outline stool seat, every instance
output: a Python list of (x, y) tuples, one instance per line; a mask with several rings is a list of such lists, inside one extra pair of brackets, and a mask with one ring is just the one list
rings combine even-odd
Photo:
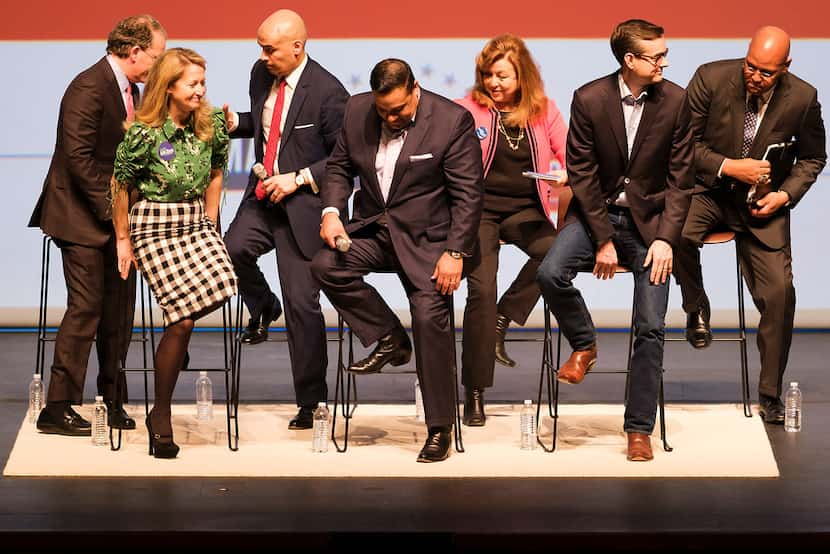
[(726, 243), (735, 239), (735, 232), (728, 230), (718, 231), (712, 232), (706, 235), (702, 240), (703, 244), (719, 244)]

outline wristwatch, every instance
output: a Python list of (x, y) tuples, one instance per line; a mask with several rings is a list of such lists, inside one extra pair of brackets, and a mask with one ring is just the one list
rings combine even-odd
[(453, 250), (447, 249), (446, 251), (450, 257), (454, 258), (455, 259), (461, 259), (463, 258), (463, 254), (461, 252)]
[(299, 187), (300, 187), (306, 184), (306, 180), (305, 177), (301, 171), (297, 171), (296, 173), (295, 180), (295, 184)]

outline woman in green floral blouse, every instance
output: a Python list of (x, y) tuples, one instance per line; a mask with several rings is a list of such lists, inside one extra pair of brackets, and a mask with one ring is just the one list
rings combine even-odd
[[(173, 441), (170, 407), (174, 386), (185, 361), (188, 344), (195, 320), (218, 308), (236, 292), (236, 275), (217, 229), (217, 223), (224, 170), (227, 163), (229, 140), (222, 110), (213, 110), (205, 98), (205, 60), (191, 49), (175, 48), (169, 50), (157, 60), (149, 74), (143, 102), (116, 153), (113, 181), (113, 222), (116, 234), (119, 271), (125, 279), (131, 263), (137, 266), (150, 286), (163, 312), (166, 326), (155, 356), (155, 404), (146, 421), (149, 437), (149, 453), (160, 458), (174, 458), (180, 449)], [(130, 194), (134, 190), (140, 199), (128, 209)]]

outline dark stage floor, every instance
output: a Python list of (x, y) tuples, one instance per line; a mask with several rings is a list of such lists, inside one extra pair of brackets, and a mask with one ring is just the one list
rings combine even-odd
[[(0, 551), (79, 551), (184, 550), (325, 549), (348, 546), (364, 549), (505, 551), (547, 549), (583, 550), (696, 550), (705, 548), (734, 550), (825, 549), (830, 545), (830, 479), (826, 476), (830, 451), (830, 380), (826, 374), (830, 357), (830, 335), (823, 333), (800, 333), (795, 336), (787, 379), (801, 382), (805, 400), (805, 425), (801, 434), (786, 434), (781, 427), (767, 427), (782, 477), (775, 479), (495, 479), (473, 480), (385, 479), (60, 479), (0, 478)], [(737, 345), (721, 343), (699, 353), (682, 342), (666, 345), (666, 402), (728, 402), (740, 399)], [(0, 333), (3, 378), (0, 382), (0, 464), (5, 464), (26, 406), (26, 390), (34, 365), (35, 335), (27, 333)], [(241, 397), (243, 401), (290, 401), (293, 397), (286, 344), (271, 343), (245, 349)], [(488, 392), (487, 401), (516, 401), (536, 396), (539, 343), (510, 343), (509, 351), (520, 363), (516, 369), (497, 367), (496, 386)], [(623, 378), (597, 375), (563, 391), (563, 402), (621, 402)], [(410, 401), (413, 376), (361, 377), (361, 401)], [(215, 365), (221, 356), (220, 334), (196, 333), (191, 350), (192, 366)], [(601, 366), (621, 365), (625, 355), (627, 334), (605, 332), (600, 339)], [(193, 402), (195, 375), (186, 373), (179, 384), (177, 398), (183, 402)], [(752, 343), (750, 357), (753, 398), (757, 381), (758, 355)], [(93, 397), (94, 368), (88, 377), (87, 398)], [(134, 394), (139, 392), (139, 376), (130, 377)], [(532, 338), (539, 334), (516, 332), (511, 337)], [(223, 394), (216, 377), (215, 399)], [(132, 366), (138, 364), (137, 352), (131, 353)]]

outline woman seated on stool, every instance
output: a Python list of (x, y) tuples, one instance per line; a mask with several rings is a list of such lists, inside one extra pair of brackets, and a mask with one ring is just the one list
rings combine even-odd
[[(117, 242), (118, 263), (122, 278), (126, 278), (131, 263), (137, 266), (150, 286), (163, 313), (166, 327), (155, 354), (155, 404), (146, 420), (149, 437), (149, 453), (158, 458), (174, 458), (180, 449), (172, 440), (171, 399), (179, 372), (183, 367), (194, 321), (216, 309), (236, 293), (236, 276), (217, 227), (224, 169), (227, 163), (229, 139), (222, 110), (213, 110), (205, 98), (205, 60), (193, 50), (174, 47), (156, 61), (149, 74), (142, 104), (117, 151), (112, 185), (113, 221)], [(139, 200), (128, 210), (128, 188), (138, 190)]]
[[(508, 34), (491, 39), (477, 57), (475, 83), (470, 95), (458, 101), (473, 114), (476, 124), (476, 133), (481, 142), (485, 176), (484, 209), (479, 229), (481, 264), (468, 275), (468, 296), (465, 309), (463, 335), (462, 380), (465, 387), (464, 424), (472, 426), (485, 425), (483, 391), (493, 384), (495, 360), (511, 368), (516, 363), (507, 355), (504, 345), (505, 332), (512, 320), (523, 326), (541, 294), (535, 279), (536, 271), (553, 243), (556, 231), (550, 217), (556, 218), (557, 192), (551, 188), (552, 182), (528, 179), (522, 176), (523, 171), (550, 172), (553, 162), (564, 168), (567, 127), (555, 103), (546, 97), (538, 68), (521, 38)], [(530, 257), (497, 305), (497, 275), (500, 240), (518, 246)], [(561, 178), (560, 185), (568, 181), (566, 172), (560, 169), (552, 172)]]

